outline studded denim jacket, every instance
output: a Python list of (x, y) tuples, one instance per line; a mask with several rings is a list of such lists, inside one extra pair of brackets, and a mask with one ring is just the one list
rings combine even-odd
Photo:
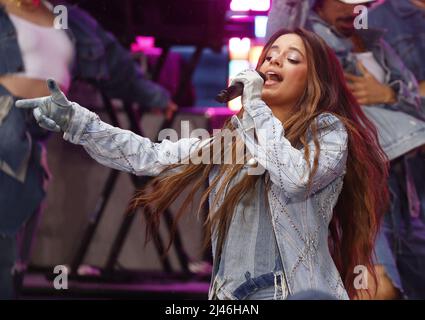
[[(309, 289), (316, 289), (330, 294), (338, 299), (347, 299), (348, 297), (328, 248), (328, 227), (336, 201), (341, 190), (346, 167), (347, 149), (347, 133), (341, 121), (333, 114), (322, 114), (317, 119), (320, 150), (319, 167), (308, 190), (308, 164), (304, 157), (304, 150), (295, 148), (285, 137), (282, 123), (272, 114), (271, 109), (261, 101), (254, 105), (246, 105), (242, 116), (234, 115), (231, 120), (238, 134), (255, 160), (265, 171), (272, 183), (266, 195), (272, 228), (283, 273), (282, 284), (289, 295)], [(78, 105), (73, 103), (74, 113), (70, 125), (64, 135), (64, 139), (83, 146), (90, 156), (100, 163), (109, 167), (139, 175), (157, 176), (165, 166), (182, 160), (203, 144), (199, 138), (183, 138), (175, 142), (165, 139), (161, 143), (157, 143), (128, 131), (113, 127), (101, 121), (97, 115)], [(243, 278), (229, 280), (213, 271), (210, 289), (210, 298), (235, 299), (234, 290), (243, 284)], [(235, 241), (232, 250), (253, 256), (255, 253), (242, 242)], [(234, 272), (244, 275), (247, 271), (246, 266), (236, 264)], [(314, 159), (315, 144), (310, 140), (311, 156), (309, 161), (311, 166)], [(217, 253), (215, 232), (212, 233), (213, 254)], [(252, 210), (241, 202), (237, 205), (236, 210)], [(210, 212), (214, 211), (212, 204), (216, 189), (210, 195)], [(210, 182), (217, 173), (217, 165), (210, 175)], [(214, 265), (215, 271), (219, 258), (215, 256)], [(221, 205), (219, 200), (216, 205)]]

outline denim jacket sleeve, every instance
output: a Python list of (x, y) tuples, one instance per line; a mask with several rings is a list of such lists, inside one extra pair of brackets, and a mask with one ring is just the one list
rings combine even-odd
[(390, 70), (390, 78), (388, 84), (396, 93), (397, 97), (397, 102), (394, 104), (389, 104), (385, 106), (392, 110), (404, 112), (422, 120), (425, 120), (425, 106), (420, 97), (417, 80), (411, 71), (406, 67), (401, 59), (398, 55), (385, 40), (381, 40), (380, 45), (384, 58)]
[(300, 27), (304, 27), (306, 23), (308, 15), (314, 3), (314, 0), (274, 0), (272, 2), (270, 11), (268, 17), (267, 27), (266, 34), (266, 40), (277, 31), (282, 28), (291, 30)]
[(334, 115), (328, 113), (317, 116), (317, 131), (320, 150), (317, 170), (312, 179), (311, 189), (307, 189), (309, 182), (309, 168), (313, 168), (315, 151), (316, 147), (313, 140), (309, 141), (310, 154), (308, 162), (304, 156), (304, 148), (298, 149), (291, 145), (290, 141), (285, 138), (283, 124), (272, 113), (270, 108), (261, 100), (255, 105), (244, 105), (244, 114), (241, 119), (235, 115), (232, 118), (232, 123), (243, 139), (249, 151), (264, 169), (268, 171), (271, 181), (281, 189), (287, 198), (312, 194), (326, 186), (336, 178), (344, 174), (347, 154), (347, 134), (343, 123)]
[(64, 139), (73, 143), (82, 145), (89, 155), (98, 162), (108, 167), (138, 175), (157, 176), (168, 165), (180, 162), (189, 155), (193, 148), (196, 148), (200, 141), (198, 138), (183, 138), (175, 142), (165, 139), (160, 143), (154, 143), (150, 139), (137, 135), (133, 132), (115, 127), (101, 121), (97, 115), (73, 102), (73, 108), (74, 112), (69, 125), (64, 134)]

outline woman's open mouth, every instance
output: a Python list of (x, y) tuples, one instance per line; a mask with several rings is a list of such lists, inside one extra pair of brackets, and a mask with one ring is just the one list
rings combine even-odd
[(277, 73), (270, 71), (269, 71), (265, 73), (266, 75), (266, 80), (264, 85), (267, 86), (275, 85), (283, 81), (283, 77)]

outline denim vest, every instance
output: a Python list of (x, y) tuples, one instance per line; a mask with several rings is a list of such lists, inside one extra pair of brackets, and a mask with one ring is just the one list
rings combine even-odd
[(409, 1), (391, 0), (386, 1), (369, 12), (369, 25), (374, 28), (382, 28), (386, 31), (383, 36), (386, 41), (395, 49), (406, 65), (414, 74), (418, 81), (425, 81), (425, 10), (417, 7)]
[[(45, 136), (46, 132), (37, 125), (30, 110), (24, 110), (14, 107), (15, 100), (5, 88), (0, 85), (0, 110), (8, 110), (7, 118), (0, 119), (0, 167), (8, 166), (8, 174), (4, 170), (0, 170), (0, 236), (14, 236), (23, 224), (37, 209), (45, 195), (45, 191), (43, 188), (43, 183), (46, 173), (40, 162), (42, 151), (44, 147), (42, 143), (37, 141)], [(19, 179), (15, 176), (17, 172), (21, 172)]]
[[(130, 99), (135, 102), (139, 102), (142, 107), (152, 107), (165, 108), (169, 100), (169, 95), (163, 88), (145, 78), (131, 57), (128, 51), (123, 48), (111, 34), (103, 30), (96, 21), (83, 11), (74, 6), (68, 6), (68, 21), (69, 29), (65, 30), (74, 45), (76, 53), (71, 71), (73, 79), (80, 79), (96, 81), (100, 87), (110, 98)], [(33, 132), (24, 119), (27, 112), (20, 110), (10, 109), (8, 101), (13, 101), (18, 97), (13, 97), (6, 89), (0, 87), (0, 163), (4, 161), (11, 169), (17, 169), (22, 163), (27, 155), (32, 152), (32, 145), (36, 145), (39, 136)], [(0, 233), (9, 234), (14, 234), (39, 204), (44, 193), (42, 189), (42, 179), (34, 178), (42, 175), (41, 166), (32, 163), (28, 171), (38, 167), (39, 172), (30, 172), (33, 177), (30, 182), (25, 180), (25, 187), (32, 191), (33, 197), (28, 197), (23, 202), (22, 193), (19, 189), (19, 185), (11, 186), (21, 182), (15, 181), (0, 170)], [(15, 28), (4, 8), (0, 4), (0, 76), (24, 71), (24, 65), (18, 42)], [(39, 162), (40, 152), (36, 152), (32, 161)], [(14, 111), (5, 115), (1, 114), (5, 109)], [(31, 132), (31, 139), (26, 135)]]
[[(380, 143), (390, 160), (394, 159), (424, 144), (425, 140), (425, 100), (420, 98), (416, 79), (412, 73), (408, 70), (395, 52), (382, 38), (382, 31), (373, 29), (359, 29), (357, 34), (364, 40), (367, 50), (371, 51), (377, 61), (385, 71), (385, 83), (393, 88), (397, 95), (397, 103), (393, 104), (378, 105), (363, 107), (363, 110), (376, 127), (379, 135)], [(267, 36), (269, 37), (280, 28), (293, 29), (297, 27), (304, 27), (320, 35), (335, 52), (344, 70), (357, 75), (361, 74), (356, 65), (357, 60), (352, 52), (352, 44), (350, 40), (340, 35), (325, 22), (312, 10), (315, 0), (274, 0), (270, 11), (267, 30)]]
[[(215, 257), (217, 250), (217, 235), (213, 229), (212, 244), (214, 264), (209, 298), (232, 299), (245, 298), (259, 289), (269, 286), (272, 281), (281, 288), (276, 294), (283, 298), (305, 290), (315, 289), (339, 299), (348, 299), (347, 293), (328, 249), (328, 228), (336, 202), (340, 193), (346, 168), (347, 150), (347, 134), (344, 126), (338, 118), (330, 114), (322, 114), (317, 119), (319, 144), (321, 149), (318, 168), (308, 189), (308, 165), (304, 158), (304, 150), (293, 147), (285, 137), (283, 125), (272, 113), (269, 107), (261, 100), (251, 105), (246, 104), (242, 119), (235, 115), (230, 119), (238, 135), (243, 141), (249, 152), (270, 179), (270, 190), (260, 187), (251, 202), (241, 201), (237, 204), (235, 214), (225, 241), (226, 246), (221, 257)], [(137, 135), (129, 131), (113, 127), (101, 121), (97, 115), (74, 103), (74, 114), (67, 130), (64, 134), (64, 139), (83, 146), (90, 156), (100, 163), (109, 167), (139, 175), (157, 176), (167, 165), (181, 161), (204, 145), (199, 138), (183, 138), (174, 142), (166, 139), (159, 143), (154, 143), (148, 139)], [(244, 211), (247, 216), (263, 215), (264, 226), (268, 223), (274, 236), (268, 239), (250, 238), (249, 245), (237, 235), (242, 235), (244, 230), (258, 230), (260, 220), (242, 225), (237, 219), (241, 218)], [(270, 241), (276, 242), (276, 252), (265, 252), (276, 256), (276, 263), (263, 267), (262, 271), (255, 270), (258, 265), (259, 252), (269, 250), (274, 245)], [(309, 161), (311, 166), (314, 160), (315, 147), (310, 134), (309, 143), (311, 155)], [(254, 263), (238, 263), (235, 259), (241, 252)], [(217, 193), (217, 188), (210, 193), (210, 213), (217, 209), (212, 207)], [(210, 183), (217, 173), (217, 166), (210, 173)], [(218, 199), (216, 206), (221, 205), (222, 199)], [(267, 199), (268, 204), (262, 204), (262, 199)], [(270, 220), (265, 216), (267, 209)]]

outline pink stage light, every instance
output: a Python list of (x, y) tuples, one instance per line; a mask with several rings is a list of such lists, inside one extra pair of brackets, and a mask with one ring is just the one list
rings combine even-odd
[[(252, 68), (248, 60), (231, 60), (229, 63), (229, 74), (228, 85), (230, 85), (232, 79), (240, 72), (247, 69)], [(228, 102), (228, 108), (232, 111), (236, 112), (240, 110), (242, 106), (241, 98), (240, 97), (235, 99)]]
[(249, 50), (248, 60), (251, 66), (256, 66), (263, 49), (263, 46), (254, 46)]
[(249, 10), (256, 11), (268, 11), (270, 8), (270, 0), (232, 0), (231, 4), (230, 5), (230, 9), (233, 11), (251, 11)]
[(231, 60), (238, 59), (246, 59), (248, 58), (248, 54), (251, 46), (251, 40), (248, 38), (239, 38), (235, 37), (229, 39), (229, 46), (230, 58)]
[(252, 0), (251, 3), (251, 10), (256, 11), (268, 11), (270, 8), (270, 0)]
[(155, 39), (154, 37), (140, 36), (136, 36), (135, 41), (135, 42), (131, 44), (131, 51), (134, 52), (155, 53), (159, 52), (162, 50), (160, 48), (156, 48), (155, 45)]
[(233, 15), (229, 18), (232, 20), (238, 22), (248, 22), (252, 21), (252, 17), (248, 15)]
[(250, 9), (250, 2), (252, 1), (246, 0), (232, 0), (231, 4), (230, 5), (230, 9), (233, 11), (249, 11)]
[(260, 38), (264, 38), (266, 35), (267, 26), (268, 18), (267, 16), (256, 16), (255, 19), (255, 33), (256, 37)]
[(152, 48), (154, 47), (154, 43), (155, 41), (154, 37), (141, 36), (137, 36), (136, 39), (137, 45), (138, 43), (140, 47), (145, 48)]

